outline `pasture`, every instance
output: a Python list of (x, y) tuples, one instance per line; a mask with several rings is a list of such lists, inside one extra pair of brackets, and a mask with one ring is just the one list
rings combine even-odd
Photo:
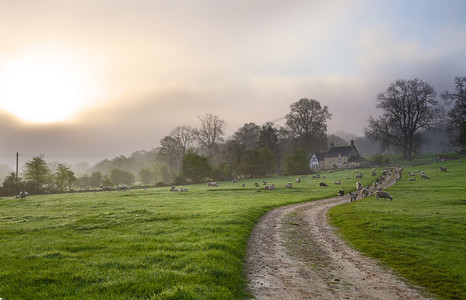
[[(138, 190), (30, 196), (26, 199), (0, 198), (0, 299), (28, 299), (32, 298), (65, 299), (239, 299), (248, 297), (243, 266), (246, 244), (252, 227), (265, 212), (275, 207), (335, 196), (339, 188), (347, 191), (354, 190), (356, 181), (354, 170), (320, 174), (327, 179), (303, 178), (299, 184), (295, 182), (296, 176), (246, 180), (241, 180), (237, 183), (220, 182), (219, 187), (209, 187), (205, 184), (184, 186), (189, 192), (169, 192), (169, 187)], [(264, 191), (262, 180), (275, 185), (276, 190)], [(365, 184), (370, 184), (374, 178), (366, 175), (361, 181)], [(287, 183), (293, 183), (293, 189), (284, 188)], [(328, 183), (327, 187), (318, 186), (321, 181)], [(253, 182), (258, 182), (260, 187), (254, 187)], [(342, 185), (333, 185), (339, 179)]]
[[(404, 169), (402, 180), (386, 190), (393, 196), (393, 201), (376, 200), (374, 196), (356, 202), (335, 207), (330, 212), (330, 219), (345, 240), (355, 248), (379, 260), (415, 284), (426, 287), (428, 291), (446, 299), (466, 299), (466, 189), (465, 185), (466, 163), (451, 161), (420, 166), (413, 166)], [(409, 176), (408, 172), (414, 173), (419, 170), (424, 171), (431, 179), (421, 179), (419, 175)], [(440, 166), (447, 167), (447, 172), (440, 172)], [(416, 181), (409, 181), (410, 176)]]

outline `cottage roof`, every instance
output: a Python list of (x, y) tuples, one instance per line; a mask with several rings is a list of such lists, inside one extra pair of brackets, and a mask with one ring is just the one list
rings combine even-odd
[(328, 157), (338, 157), (340, 153), (341, 155), (342, 156), (348, 156), (353, 149), (353, 146), (341, 146), (339, 147), (334, 147), (329, 150), (325, 156)]
[(316, 157), (318, 161), (324, 161), (325, 157), (326, 154), (324, 153), (314, 153), (314, 154)]

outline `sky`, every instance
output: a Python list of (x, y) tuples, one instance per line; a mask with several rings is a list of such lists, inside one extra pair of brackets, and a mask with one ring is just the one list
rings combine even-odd
[(225, 138), (246, 123), (253, 122), (259, 125), (284, 117), (290, 110), (290, 105), (302, 98), (314, 99), (327, 106), (333, 118), (328, 121), (328, 134), (342, 131), (362, 136), (370, 115), (375, 117), (381, 113), (376, 107), (378, 94), (385, 90), (396, 80), (418, 78), (432, 85), (438, 93), (452, 89), (455, 76), (466, 76), (466, 1), (460, 0), (370, 0), (314, 1), (242, 0), (228, 1), (200, 0), (196, 1), (118, 0), (0, 0), (0, 163), (14, 167), (17, 151), (22, 164), (39, 154), (44, 154), (46, 161), (72, 162), (86, 161), (92, 164), (104, 159), (158, 147), (161, 139), (175, 127), (185, 125), (200, 127), (199, 117), (209, 112), (226, 121)]

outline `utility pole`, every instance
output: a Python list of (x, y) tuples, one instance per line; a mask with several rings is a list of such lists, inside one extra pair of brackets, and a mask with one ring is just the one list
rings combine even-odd
[(17, 182), (19, 178), (18, 169), (19, 153), (17, 151), (16, 156), (16, 180)]

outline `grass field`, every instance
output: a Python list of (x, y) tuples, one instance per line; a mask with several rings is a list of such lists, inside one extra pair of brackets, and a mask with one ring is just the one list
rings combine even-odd
[[(243, 270), (243, 262), (248, 236), (257, 219), (272, 207), (335, 196), (339, 187), (347, 191), (354, 189), (354, 170), (341, 172), (326, 173), (326, 179), (303, 178), (300, 184), (295, 183), (296, 177), (276, 177), (264, 179), (276, 185), (276, 191), (268, 191), (252, 186), (256, 181), (262, 184), (262, 179), (241, 180), (236, 184), (221, 181), (219, 188), (210, 188), (205, 185), (187, 186), (189, 192), (169, 192), (169, 188), (158, 188), (139, 190), (30, 196), (25, 199), (0, 198), (0, 299), (29, 299), (33, 298), (62, 299), (237, 299), (249, 297), (245, 291), (246, 279)], [(329, 183), (329, 187), (319, 187), (321, 180)], [(283, 187), (289, 182), (293, 182), (293, 190)], [(341, 187), (332, 183), (341, 179)], [(364, 183), (369, 184), (371, 178), (364, 178)]]
[[(393, 197), (393, 202), (378, 200), (373, 197), (333, 208), (330, 212), (332, 223), (339, 228), (340, 232), (346, 241), (357, 249), (379, 259), (385, 265), (389, 266), (415, 284), (426, 287), (428, 291), (446, 299), (466, 299), (466, 183), (466, 162), (452, 161), (405, 168), (402, 180), (387, 190)], [(415, 181), (408, 181), (408, 172), (413, 172), (419, 170), (424, 171), (431, 179), (420, 179), (418, 175)], [(447, 166), (447, 172), (440, 172), (439, 166)]]

